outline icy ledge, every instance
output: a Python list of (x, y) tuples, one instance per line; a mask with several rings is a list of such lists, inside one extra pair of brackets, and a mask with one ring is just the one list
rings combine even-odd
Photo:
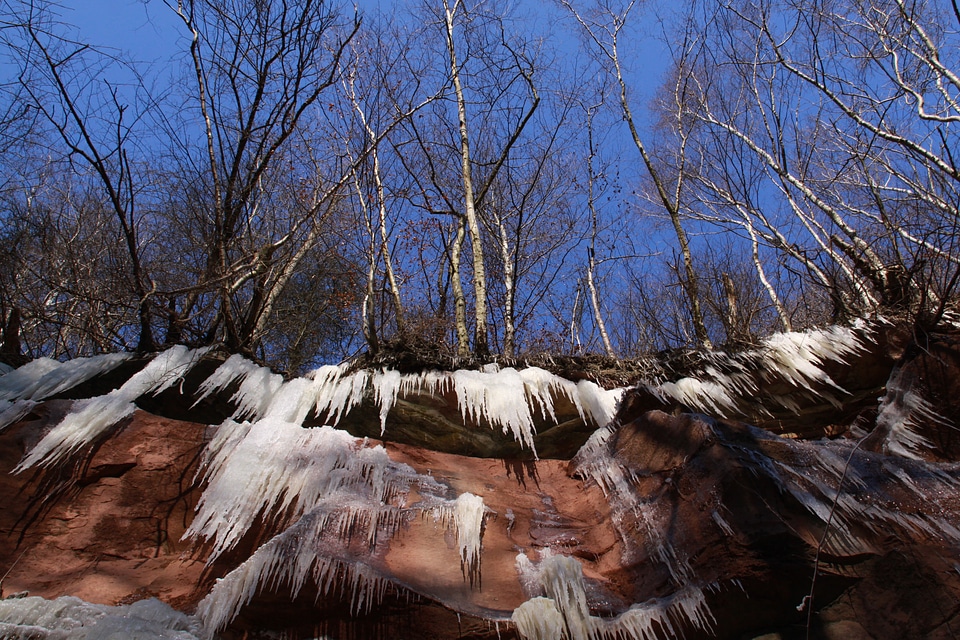
[(429, 371), (415, 374), (403, 374), (389, 370), (361, 370), (350, 372), (347, 364), (324, 366), (306, 375), (286, 382), (278, 375), (235, 354), (224, 362), (200, 387), (197, 402), (232, 385), (238, 386), (231, 399), (237, 405), (233, 418), (237, 420), (273, 417), (300, 424), (310, 415), (322, 416), (330, 426), (336, 426), (365, 399), (372, 398), (378, 408), (382, 435), (388, 429), (389, 415), (398, 398), (411, 395), (453, 393), (464, 423), (485, 424), (511, 436), (536, 456), (534, 441), (536, 415), (556, 424), (555, 399), (564, 397), (574, 405), (581, 418), (596, 428), (610, 423), (624, 389), (606, 390), (589, 381), (573, 382), (533, 366), (520, 370), (490, 366), (481, 371), (460, 370), (452, 372)]

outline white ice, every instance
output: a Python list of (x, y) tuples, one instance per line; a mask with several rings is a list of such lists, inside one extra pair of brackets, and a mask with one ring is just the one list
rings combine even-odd
[(283, 377), (272, 372), (269, 368), (260, 366), (238, 354), (234, 354), (221, 364), (200, 386), (195, 404), (210, 395), (224, 390), (233, 383), (239, 382), (239, 387), (230, 400), (238, 406), (233, 415), (236, 420), (260, 418), (264, 415), (274, 395), (280, 388), (283, 383)]
[(477, 582), (480, 574), (481, 548), (485, 507), (482, 497), (466, 492), (458, 496), (454, 509), (454, 517), (457, 534), (461, 566), (464, 576), (469, 578), (471, 585)]
[(180, 381), (208, 349), (191, 350), (181, 346), (176, 346), (159, 354), (143, 369), (131, 377), (120, 387), (105, 395), (80, 401), (75, 404), (76, 410), (69, 414), (55, 427), (46, 434), (24, 457), (14, 471), (19, 472), (36, 465), (48, 466), (65, 458), (94, 440), (120, 421), (134, 412), (136, 399), (149, 393), (158, 394)]
[[(225, 626), (261, 587), (287, 585), (295, 596), (309, 578), (325, 594), (337, 590), (350, 599), (352, 611), (364, 611), (381, 599), (388, 582), (385, 572), (375, 567), (376, 547), (390, 538), (415, 514), (441, 513), (457, 527), (459, 555), (469, 570), (479, 569), (480, 545), (484, 508), (480, 498), (466, 494), (455, 502), (442, 497), (448, 489), (429, 476), (420, 475), (407, 465), (391, 461), (383, 446), (367, 446), (364, 442), (330, 426), (310, 429), (269, 417), (254, 423), (236, 423), (229, 420), (219, 427), (201, 466), (208, 485), (198, 505), (198, 512), (186, 535), (212, 541), (211, 560), (234, 546), (259, 516), (268, 521), (267, 530), (294, 523), (259, 548), (249, 559), (218, 582), (197, 611), (210, 635)], [(407, 495), (414, 486), (421, 501), (413, 505), (406, 504)]]
[(7, 638), (58, 640), (78, 639), (91, 640), (199, 640), (201, 632), (200, 625), (197, 619), (177, 611), (155, 598), (138, 601), (129, 605), (112, 606), (89, 603), (71, 596), (63, 596), (54, 600), (35, 597), (0, 599), (0, 637)]
[(417, 476), (410, 467), (392, 462), (382, 447), (363, 447), (360, 441), (347, 433), (328, 426), (311, 429), (272, 418), (266, 418), (255, 423), (237, 423), (230, 420), (221, 425), (207, 449), (201, 471), (208, 484), (197, 506), (197, 514), (184, 536), (213, 540), (212, 559), (233, 547), (261, 514), (267, 517), (283, 513), (295, 519), (338, 491), (346, 491), (345, 495), (363, 496), (374, 504), (387, 503), (407, 491), (407, 485)]
[(554, 405), (558, 398), (564, 397), (574, 405), (583, 419), (597, 427), (605, 425), (612, 420), (624, 389), (606, 390), (587, 380), (575, 383), (535, 367), (518, 370), (511, 368), (487, 367), (479, 371), (460, 370), (452, 372), (431, 371), (403, 375), (393, 370), (359, 370), (350, 372), (348, 364), (323, 366), (302, 378), (283, 383), (277, 375), (235, 354), (227, 360), (200, 386), (198, 401), (239, 381), (239, 388), (232, 399), (239, 405), (233, 419), (255, 419), (267, 416), (280, 417), (286, 421), (301, 423), (311, 411), (324, 418), (327, 425), (335, 426), (362, 402), (372, 399), (379, 410), (381, 434), (387, 431), (390, 413), (398, 399), (422, 393), (433, 394), (454, 393), (464, 421), (500, 430), (534, 452), (535, 418), (538, 414), (549, 424), (556, 424)]
[(231, 621), (248, 602), (265, 586), (288, 585), (294, 598), (308, 579), (312, 580), (321, 596), (338, 592), (350, 599), (350, 610), (354, 613), (366, 612), (384, 597), (386, 589), (391, 583), (386, 573), (348, 554), (345, 545), (333, 546), (326, 543), (327, 510), (319, 507), (305, 515), (293, 525), (257, 549), (247, 560), (216, 582), (212, 590), (198, 605), (196, 615), (203, 623), (205, 638), (212, 638)]
[(876, 422), (875, 431), (882, 436), (885, 452), (902, 457), (920, 460), (924, 452), (932, 449), (932, 443), (915, 430), (922, 423), (935, 424), (942, 428), (956, 428), (945, 418), (936, 413), (931, 405), (920, 394), (903, 383), (901, 379), (902, 374), (897, 373), (888, 382), (886, 395), (881, 402)]
[[(864, 324), (859, 324), (852, 327), (835, 326), (803, 332), (792, 332), (775, 334), (765, 339), (757, 349), (740, 353), (713, 352), (704, 356), (704, 364), (700, 369), (676, 380), (642, 382), (641, 386), (664, 400), (673, 400), (693, 410), (721, 417), (737, 416), (739, 400), (750, 397), (765, 383), (783, 381), (817, 399), (838, 403), (830, 389), (842, 393), (846, 392), (823, 370), (827, 362), (844, 362), (847, 357), (864, 349), (864, 341), (869, 340), (869, 332)], [(798, 411), (800, 406), (789, 396), (778, 396), (771, 399), (789, 410)]]
[(516, 564), (521, 583), (530, 599), (515, 610), (512, 618), (521, 637), (530, 640), (553, 638), (571, 640), (588, 640), (603, 638), (634, 638), (640, 640), (655, 640), (664, 636), (676, 638), (683, 625), (688, 624), (708, 634), (712, 632), (715, 621), (707, 605), (703, 588), (687, 585), (669, 597), (656, 599), (634, 605), (613, 619), (591, 616), (582, 566), (576, 558), (558, 555), (548, 551), (542, 553), (538, 562), (532, 562), (524, 553), (518, 554)]
[(41, 401), (66, 391), (98, 375), (108, 372), (130, 358), (133, 354), (117, 353), (77, 359), (61, 362), (47, 358), (39, 358), (0, 376), (0, 430), (19, 420)]
[(529, 640), (558, 640), (565, 637), (564, 618), (552, 599), (541, 596), (537, 596), (526, 601), (513, 611), (511, 619), (515, 626), (520, 637)]

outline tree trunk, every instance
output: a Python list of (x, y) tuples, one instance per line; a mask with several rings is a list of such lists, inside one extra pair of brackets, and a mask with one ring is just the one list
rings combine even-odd
[(451, 9), (448, 3), (444, 0), (447, 46), (450, 63), (450, 69), (456, 97), (458, 116), (463, 188), (465, 220), (470, 237), (473, 262), (473, 279), (475, 303), (474, 352), (478, 357), (484, 357), (489, 353), (487, 323), (486, 283), (482, 240), (477, 216), (472, 175), (471, 150), (467, 123), (466, 102), (460, 78), (460, 69), (457, 59), (454, 38), (454, 14), (459, 6), (458, 0)]

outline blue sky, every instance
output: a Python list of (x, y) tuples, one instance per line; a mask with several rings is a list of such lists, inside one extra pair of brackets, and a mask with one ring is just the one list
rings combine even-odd
[(166, 62), (177, 50), (176, 42), (183, 32), (175, 14), (159, 0), (60, 0), (62, 20), (77, 27), (82, 39), (97, 45), (111, 47), (131, 54), (134, 59), (144, 62)]

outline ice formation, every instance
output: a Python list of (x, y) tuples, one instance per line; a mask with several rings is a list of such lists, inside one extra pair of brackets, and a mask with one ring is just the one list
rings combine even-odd
[(469, 578), (471, 586), (480, 584), (481, 545), (485, 507), (482, 498), (468, 492), (458, 496), (454, 509), (454, 514), (462, 572)]
[(47, 466), (62, 460), (93, 441), (121, 420), (135, 412), (135, 399), (150, 393), (159, 394), (179, 381), (208, 349), (193, 350), (180, 346), (176, 346), (158, 355), (143, 369), (131, 377), (120, 387), (107, 394), (78, 402), (75, 406), (79, 409), (69, 414), (26, 454), (14, 471), (19, 472), (36, 465)]
[[(848, 440), (825, 440), (814, 443), (781, 438), (758, 428), (743, 425), (751, 440), (762, 445), (755, 447), (743, 447), (734, 442), (727, 443), (723, 431), (709, 417), (701, 416), (701, 420), (712, 432), (712, 440), (724, 448), (738, 466), (748, 469), (754, 476), (767, 479), (783, 493), (789, 495), (820, 521), (830, 534), (823, 539), (824, 551), (841, 554), (873, 552), (885, 535), (896, 536), (899, 530), (960, 543), (960, 533), (952, 523), (937, 514), (949, 513), (947, 506), (951, 494), (960, 488), (956, 465), (941, 467), (935, 472), (922, 462), (905, 459), (892, 466), (882, 455), (859, 450), (859, 442)], [(610, 500), (614, 525), (618, 527), (639, 527), (645, 541), (647, 556), (658, 559), (678, 585), (688, 584), (688, 561), (669, 543), (669, 505), (643, 499), (635, 491), (631, 472), (620, 463), (610, 447), (610, 439), (619, 427), (615, 424), (595, 432), (574, 459), (578, 473), (598, 484)], [(776, 459), (765, 454), (764, 441), (781, 453)], [(723, 531), (725, 522), (714, 513), (714, 520)], [(926, 507), (919, 511), (906, 506), (912, 502)], [(814, 548), (820, 544), (820, 539), (810, 539)], [(622, 539), (633, 540), (625, 530)]]
[(173, 609), (156, 598), (141, 600), (128, 605), (111, 606), (88, 603), (78, 598), (66, 596), (51, 600), (35, 597), (0, 599), (0, 638), (13, 638), (55, 640), (81, 639), (88, 640), (140, 639), (145, 640), (199, 640), (201, 631), (198, 620)]
[(554, 403), (556, 398), (564, 397), (574, 405), (582, 418), (596, 426), (602, 426), (612, 419), (623, 389), (608, 391), (589, 381), (574, 383), (536, 367), (521, 369), (491, 367), (480, 371), (459, 370), (452, 372), (429, 371), (405, 375), (393, 370), (359, 370), (351, 372), (346, 364), (324, 366), (301, 378), (283, 382), (278, 375), (235, 354), (226, 360), (200, 387), (197, 402), (234, 384), (239, 385), (231, 400), (238, 406), (233, 419), (256, 419), (270, 415), (299, 424), (310, 414), (320, 416), (328, 425), (335, 426), (364, 400), (371, 397), (379, 410), (381, 434), (387, 431), (389, 413), (399, 398), (422, 393), (432, 394), (453, 393), (464, 421), (497, 429), (511, 436), (534, 454), (535, 417), (539, 414), (544, 420), (556, 422)]
[[(206, 637), (211, 638), (228, 624), (260, 590), (286, 585), (295, 598), (310, 578), (316, 587), (319, 595), (338, 594), (349, 598), (353, 613), (368, 612), (373, 605), (381, 600), (390, 584), (389, 573), (374, 566), (372, 558), (352, 553), (346, 539), (337, 539), (337, 529), (332, 534), (328, 528), (332, 517), (342, 505), (337, 505), (335, 497), (314, 508), (295, 523), (260, 547), (244, 562), (217, 582), (211, 591), (198, 605), (197, 617), (202, 620)], [(338, 512), (349, 519), (350, 512)]]
[[(352, 611), (364, 611), (381, 598), (390, 582), (387, 571), (378, 568), (380, 544), (392, 537), (405, 522), (419, 513), (456, 528), (459, 556), (472, 585), (479, 576), (480, 551), (485, 508), (481, 497), (466, 493), (451, 501), (446, 496), (449, 490), (431, 477), (420, 475), (407, 465), (393, 462), (382, 446), (372, 446), (333, 427), (308, 428), (268, 416), (254, 423), (225, 420), (208, 446), (199, 472), (207, 483), (198, 505), (197, 514), (184, 536), (210, 541), (212, 549), (209, 562), (233, 548), (256, 521), (263, 520), (266, 530), (280, 531), (242, 564), (218, 582), (197, 611), (209, 635), (224, 627), (260, 589), (286, 585), (295, 596), (310, 579), (322, 595), (336, 593), (350, 598)], [(419, 501), (407, 505), (407, 494), (415, 487)]]
[(904, 380), (905, 374), (903, 370), (899, 369), (894, 371), (887, 383), (887, 393), (880, 403), (875, 427), (870, 438), (877, 440), (885, 453), (913, 459), (920, 459), (934, 449), (934, 444), (916, 430), (924, 423), (937, 425), (941, 428), (958, 429), (956, 425), (934, 411), (930, 403), (925, 400), (909, 381)]
[[(733, 417), (739, 414), (738, 407), (744, 399), (770, 383), (781, 381), (811, 396), (838, 404), (834, 393), (845, 394), (844, 390), (822, 368), (828, 362), (845, 362), (846, 358), (863, 350), (866, 343), (872, 339), (871, 329), (866, 323), (858, 323), (851, 327), (834, 326), (823, 329), (775, 334), (767, 338), (754, 350), (732, 354), (717, 352), (703, 354), (703, 364), (698, 370), (674, 380), (664, 371), (639, 385), (664, 400), (672, 400), (690, 409), (719, 417)], [(795, 412), (798, 408), (795, 399), (783, 394), (767, 398)]]
[(47, 358), (39, 358), (0, 376), (0, 430), (24, 417), (38, 402), (64, 392), (96, 376), (110, 371), (129, 359), (132, 354), (124, 353), (117, 353), (77, 359), (61, 362)]
[[(565, 398), (595, 430), (574, 461), (581, 475), (597, 483), (611, 501), (614, 526), (619, 527), (626, 552), (664, 565), (676, 587), (674, 596), (636, 604), (610, 619), (591, 616), (582, 566), (576, 558), (545, 553), (536, 564), (521, 553), (516, 563), (529, 600), (515, 610), (513, 621), (524, 638), (655, 638), (658, 632), (673, 635), (688, 625), (708, 633), (714, 623), (704, 595), (711, 587), (694, 583), (687, 559), (670, 545), (669, 519), (659, 504), (639, 497), (631, 470), (621, 464), (610, 449), (614, 415), (624, 389), (608, 391), (589, 381), (572, 382), (535, 367), (407, 374), (386, 370), (352, 370), (346, 365), (321, 367), (307, 376), (288, 380), (239, 356), (232, 356), (201, 384), (196, 400), (231, 389), (236, 412), (219, 426), (205, 451), (199, 473), (206, 486), (186, 536), (211, 544), (210, 561), (231, 550), (257, 523), (275, 534), (241, 565), (219, 580), (197, 610), (208, 637), (224, 627), (259, 590), (286, 586), (296, 595), (310, 581), (320, 593), (347, 596), (354, 611), (364, 611), (381, 599), (392, 583), (380, 561), (384, 544), (413, 516), (430, 516), (455, 531), (464, 577), (479, 582), (485, 507), (482, 498), (467, 492), (451, 499), (449, 488), (390, 459), (383, 447), (369, 445), (335, 428), (360, 402), (371, 402), (378, 408), (381, 433), (389, 430), (389, 414), (398, 401), (420, 393), (453, 395), (465, 424), (502, 430), (535, 455), (536, 421), (556, 424), (555, 402)], [(788, 455), (775, 460), (746, 447), (728, 447), (733, 458), (757, 476), (770, 479), (830, 529), (824, 548), (833, 552), (869, 551), (872, 538), (900, 529), (960, 541), (960, 531), (936, 516), (942, 495), (930, 490), (930, 469), (910, 462), (887, 468), (849, 442), (793, 443), (776, 439)], [(684, 376), (656, 375), (640, 385), (659, 396), (717, 416), (736, 415), (744, 395), (756, 393), (764, 383), (777, 381), (828, 399), (843, 391), (824, 370), (824, 363), (842, 360), (862, 348), (870, 333), (860, 326), (773, 336), (755, 351), (734, 355), (708, 354), (699, 370)], [(204, 352), (175, 347), (161, 354), (114, 392), (81, 402), (24, 457), (17, 470), (54, 464), (94, 440), (134, 410), (136, 398), (175, 385)], [(58, 393), (125, 360), (127, 355), (86, 359), (72, 364), (38, 360), (0, 378), (0, 425), (30, 410), (31, 403)], [(907, 390), (882, 404), (877, 428), (886, 429), (889, 451), (914, 458), (927, 444), (910, 426), (936, 417), (924, 401)], [(922, 513), (898, 509), (898, 491), (908, 491), (931, 506)], [(722, 532), (733, 529), (711, 504), (713, 521)], [(896, 479), (896, 489), (885, 494), (877, 475)], [(301, 426), (312, 415), (328, 425), (310, 430)], [(958, 488), (953, 474), (937, 478), (940, 487)], [(757, 428), (749, 435), (757, 441), (774, 438)], [(719, 446), (727, 446), (709, 419)], [(407, 502), (412, 491), (419, 501)]]
[(239, 382), (239, 387), (231, 399), (238, 406), (232, 417), (239, 420), (247, 418), (256, 419), (263, 416), (273, 397), (283, 383), (282, 375), (272, 373), (269, 368), (260, 366), (238, 354), (234, 354), (221, 364), (201, 385), (198, 391), (197, 404), (211, 394), (224, 390), (233, 383)]
[(704, 588), (689, 585), (667, 598), (659, 598), (634, 605), (614, 618), (591, 616), (582, 566), (576, 558), (555, 554), (548, 551), (542, 553), (539, 562), (533, 563), (523, 552), (517, 556), (517, 569), (526, 592), (534, 595), (514, 611), (512, 618), (519, 635), (527, 640), (590, 640), (606, 638), (631, 638), (639, 640), (657, 640), (663, 637), (681, 637), (683, 628), (688, 625), (707, 634), (712, 632), (715, 621), (707, 605)]
[[(334, 495), (343, 499), (344, 504), (389, 505), (405, 494), (410, 484), (420, 479), (408, 466), (393, 464), (383, 447), (365, 447), (353, 436), (328, 426), (312, 429), (270, 418), (266, 418), (255, 423), (239, 423), (229, 420), (220, 426), (207, 448), (200, 472), (206, 480), (207, 486), (197, 506), (197, 514), (184, 536), (210, 540), (213, 544), (211, 559), (232, 548), (260, 516), (269, 519), (281, 514), (288, 518), (297, 519)], [(370, 528), (371, 536), (381, 529), (383, 523), (375, 521)], [(387, 517), (393, 512), (386, 508), (377, 518)]]
[(558, 640), (564, 637), (565, 633), (564, 617), (557, 607), (553, 599), (541, 596), (537, 596), (526, 601), (512, 613), (511, 620), (515, 626), (519, 635), (528, 640)]

